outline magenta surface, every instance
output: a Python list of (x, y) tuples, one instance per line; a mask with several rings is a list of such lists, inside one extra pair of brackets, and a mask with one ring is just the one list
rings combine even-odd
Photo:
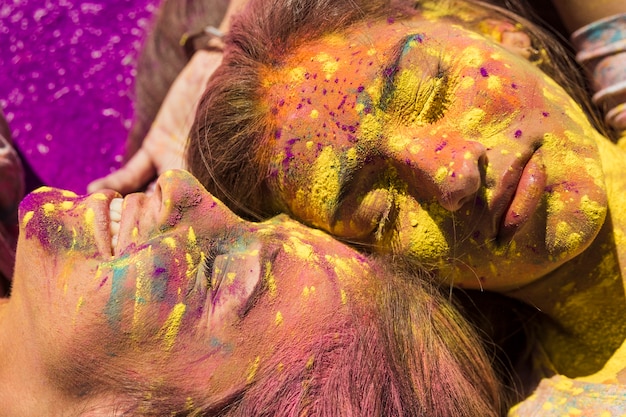
[(150, 19), (160, 0), (14, 0), (0, 3), (0, 104), (9, 122), (17, 148), (34, 173), (31, 185), (36, 177), (44, 184), (66, 188), (82, 194), (90, 181), (107, 173), (119, 166), (124, 149), (124, 143), (132, 116), (131, 98), (134, 79), (134, 63)]

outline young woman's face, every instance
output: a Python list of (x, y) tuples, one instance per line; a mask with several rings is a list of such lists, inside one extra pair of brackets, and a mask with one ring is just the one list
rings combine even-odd
[(509, 289), (537, 279), (583, 251), (595, 237), (604, 220), (607, 204), (596, 142), (598, 134), (566, 92), (534, 66), (481, 34), (433, 17), (417, 17), (409, 21), (363, 23), (342, 34), (337, 34), (307, 43), (289, 55), (281, 68), (263, 73), (264, 98), (276, 129), (274, 137), (268, 139), (272, 157), (269, 185), (276, 198), (298, 219), (378, 251), (398, 253), (431, 269), (439, 270), (443, 279), (452, 279), (457, 285), (475, 288)]
[(346, 315), (346, 304), (354, 299), (353, 280), (364, 283), (370, 271), (365, 258), (319, 231), (311, 230), (282, 216), (258, 225), (241, 220), (205, 191), (193, 177), (182, 171), (170, 171), (159, 178), (154, 195), (133, 194), (124, 198), (117, 245), (112, 250), (109, 207), (115, 194), (109, 191), (81, 197), (56, 189), (42, 189), (26, 197), (20, 208), (20, 237), (15, 285), (11, 301), (15, 318), (23, 322), (24, 331), (36, 339), (49, 363), (79, 362), (88, 351), (89, 367), (125, 369), (125, 376), (146, 386), (146, 380), (155, 384), (155, 392), (164, 387), (180, 389), (193, 399), (193, 392), (205, 399), (231, 392), (254, 380), (257, 371), (272, 359), (280, 342), (289, 343), (290, 354), (308, 358), (305, 341), (330, 331), (337, 332)]

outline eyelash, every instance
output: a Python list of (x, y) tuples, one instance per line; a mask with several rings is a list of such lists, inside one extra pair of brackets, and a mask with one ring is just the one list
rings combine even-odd
[(443, 62), (439, 60), (437, 63), (436, 71), (424, 81), (410, 97), (393, 92), (389, 100), (389, 109), (391, 110), (406, 123), (423, 123), (432, 124), (442, 118), (448, 108), (451, 86), (451, 80), (449, 68), (444, 67)]
[(214, 281), (213, 277), (215, 260), (216, 260), (217, 256), (225, 254), (226, 252), (219, 244), (217, 245), (212, 245), (209, 249), (204, 255), (200, 266), (204, 275), (207, 284), (207, 288), (210, 293), (214, 293), (219, 287), (223, 274), (218, 275)]

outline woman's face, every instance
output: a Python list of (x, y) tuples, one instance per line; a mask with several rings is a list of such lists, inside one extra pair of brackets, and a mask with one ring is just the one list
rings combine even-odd
[(205, 191), (193, 177), (182, 171), (171, 171), (160, 176), (154, 195), (132, 194), (123, 200), (117, 245), (112, 244), (110, 205), (116, 195), (110, 191), (83, 197), (55, 189), (42, 189), (26, 197), (20, 208), (20, 237), (15, 284), (10, 304), (16, 320), (21, 320), (25, 333), (32, 337), (49, 363), (81, 362), (89, 351), (87, 366), (100, 373), (108, 368), (123, 369), (123, 376), (154, 388), (180, 389), (194, 399), (193, 393), (205, 399), (231, 392), (254, 380), (256, 372), (272, 360), (281, 342), (290, 344), (288, 353), (308, 358), (305, 341), (330, 331), (337, 332), (345, 321), (347, 304), (356, 297), (354, 281), (361, 282), (359, 294), (367, 294), (365, 279), (370, 272), (365, 258), (319, 231), (311, 230), (282, 216), (258, 225), (241, 220)]
[(377, 251), (398, 253), (430, 269), (439, 270), (443, 279), (470, 288), (510, 289), (541, 277), (584, 250), (595, 237), (604, 220), (607, 204), (594, 131), (582, 112), (562, 88), (533, 65), (483, 35), (434, 17), (417, 16), (411, 20), (363, 23), (342, 34), (334, 34), (303, 45), (288, 56), (282, 67), (263, 73), (264, 98), (277, 131), (268, 141), (272, 156), (269, 185), (276, 198), (296, 218)]

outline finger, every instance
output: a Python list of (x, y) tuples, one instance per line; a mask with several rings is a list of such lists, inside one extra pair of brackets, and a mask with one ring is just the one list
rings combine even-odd
[(116, 190), (122, 194), (126, 194), (140, 190), (155, 176), (156, 171), (148, 154), (142, 147), (127, 163), (118, 170), (110, 174), (103, 178), (94, 181), (88, 185), (87, 189), (89, 193), (106, 188)]

